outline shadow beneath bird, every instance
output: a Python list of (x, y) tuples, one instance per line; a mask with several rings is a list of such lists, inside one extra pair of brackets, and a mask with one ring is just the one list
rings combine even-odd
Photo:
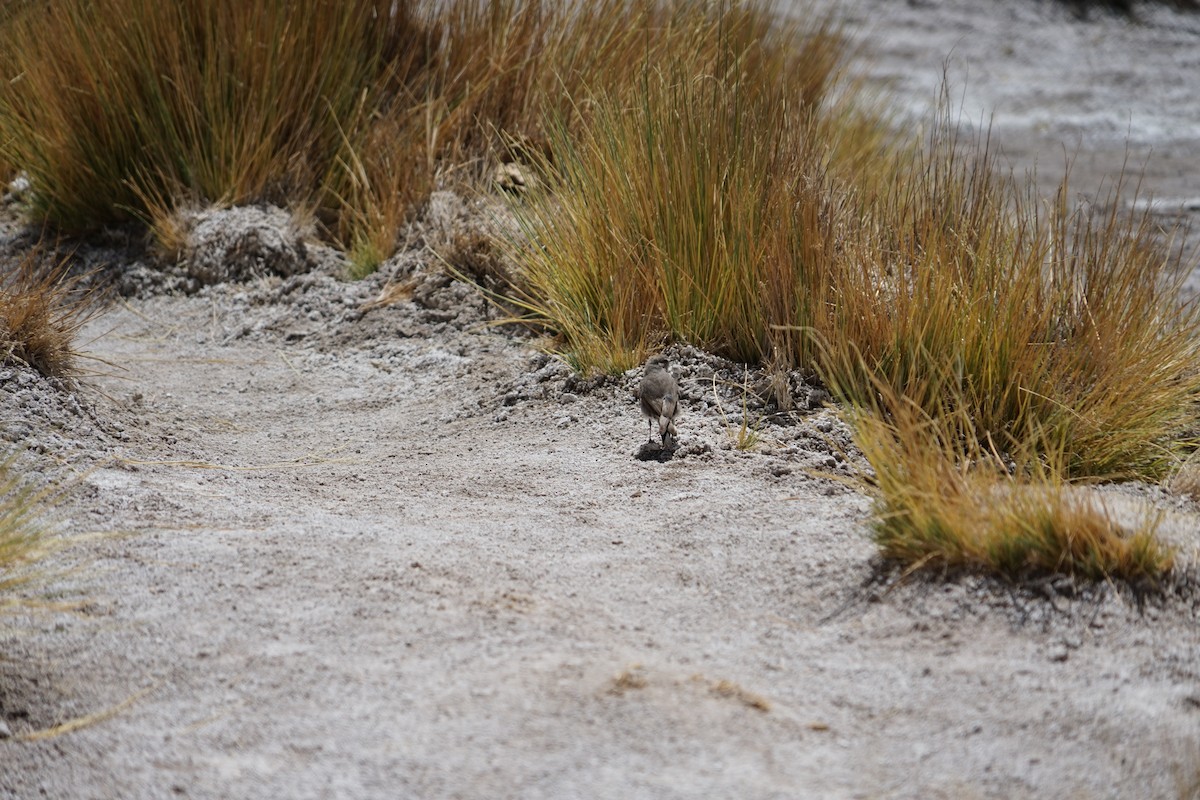
[(635, 454), (636, 459), (642, 461), (655, 461), (664, 463), (672, 459), (677, 449), (674, 443), (667, 447), (663, 447), (653, 442), (644, 442)]

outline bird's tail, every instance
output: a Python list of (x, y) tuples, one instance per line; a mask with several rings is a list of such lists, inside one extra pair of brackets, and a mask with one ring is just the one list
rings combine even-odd
[(662, 398), (661, 405), (661, 410), (659, 418), (659, 431), (665, 447), (676, 431), (673, 419), (677, 411), (677, 399), (672, 395), (666, 395)]

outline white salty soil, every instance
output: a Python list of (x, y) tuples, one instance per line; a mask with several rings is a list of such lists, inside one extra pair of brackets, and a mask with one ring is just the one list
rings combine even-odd
[[(484, 326), (480, 302), (462, 287), (427, 277), (410, 300), (362, 312), (386, 277), (349, 285), (318, 273), (118, 302), (87, 328), (88, 351), (114, 365), (67, 396), (17, 369), (0, 374), (5, 428), (47, 472), (86, 469), (62, 514), (66, 532), (108, 531), (69, 550), (56, 586), (79, 611), (4, 619), (0, 634), (0, 768), (0, 798), (423, 798), (1192, 797), (1200, 788), (1200, 601), (1193, 583), (1139, 608), (1127, 592), (1046, 585), (1044, 594), (974, 578), (902, 581), (876, 565), (866, 529), (870, 501), (841, 483), (855, 458), (839, 422), (826, 411), (798, 411), (767, 421), (748, 409), (764, 440), (750, 453), (732, 448), (742, 410), (734, 372), (687, 348), (672, 351), (687, 397), (676, 458), (639, 460), (647, 428), (630, 393), (638, 374), (598, 386), (575, 380), (517, 336)], [(884, 2), (859, 5), (882, 15), (881, 76), (944, 46), (928, 15), (979, 26), (961, 40), (997, 44), (1010, 11), (980, 2), (895, 8)], [(1197, 564), (1196, 507), (1151, 486), (1112, 490), (1112, 503), (1158, 506), (1186, 564)], [(1082, 23), (1036, 2), (1027, 35), (1057, 28), (1142, 47), (1145, 31), (1108, 18)], [(1157, 175), (1162, 191), (1187, 197), (1190, 175)], [(1007, 130), (1018, 160), (1037, 149)]]

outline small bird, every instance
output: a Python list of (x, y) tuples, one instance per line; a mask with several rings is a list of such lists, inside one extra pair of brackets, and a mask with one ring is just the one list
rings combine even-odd
[(650, 442), (652, 440), (654, 422), (657, 421), (663, 449), (669, 448), (672, 440), (676, 434), (674, 419), (679, 409), (679, 390), (676, 380), (667, 369), (669, 362), (665, 355), (655, 355), (648, 360), (639, 390), (640, 406), (650, 425)]

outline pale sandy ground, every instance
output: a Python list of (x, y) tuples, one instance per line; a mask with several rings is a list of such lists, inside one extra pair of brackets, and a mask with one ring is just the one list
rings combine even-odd
[[(909, 583), (883, 591), (866, 534), (868, 499), (812, 471), (845, 473), (829, 444), (845, 440), (827, 412), (796, 415), (791, 426), (766, 426), (759, 453), (729, 449), (734, 426), (698, 411), (706, 391), (701, 360), (686, 367), (691, 412), (681, 418), (682, 456), (664, 463), (633, 458), (646, 432), (626, 381), (591, 389), (575, 385), (517, 338), (477, 327), (478, 310), (451, 286), (438, 295), (359, 315), (374, 286), (302, 279), (119, 303), (89, 327), (92, 352), (117, 366), (81, 389), (96, 421), (34, 430), (55, 457), (112, 458), (85, 476), (63, 513), (68, 532), (112, 531), (71, 551), (79, 569), (56, 584), (69, 599), (86, 598), (81, 612), (6, 619), (0, 629), (0, 721), (13, 736), (0, 742), (0, 798), (454, 798), (1195, 797), (1200, 785), (1200, 596), (1187, 588), (1140, 611), (1128, 596), (1103, 589), (1050, 599), (977, 579)], [(942, 61), (943, 30), (921, 27), (931, 17), (982, 26), (976, 38), (1007, 36), (994, 20), (1014, 11), (963, 3), (865, 4), (897, 54), (880, 71), (910, 63), (916, 86)], [(1167, 534), (1195, 564), (1200, 521), (1193, 506), (1150, 486), (1111, 491), (1115, 503), (1157, 503), (1167, 513)], [(1082, 25), (1034, 2), (1041, 16), (1019, 28), (1030, 35)], [(1110, 51), (1140, 31), (1109, 20), (1087, 23)], [(20, 738), (72, 719), (91, 723), (42, 741)], [(1159, 185), (1181, 196), (1194, 187), (1183, 173)], [(925, 61), (905, 49), (927, 40)]]

